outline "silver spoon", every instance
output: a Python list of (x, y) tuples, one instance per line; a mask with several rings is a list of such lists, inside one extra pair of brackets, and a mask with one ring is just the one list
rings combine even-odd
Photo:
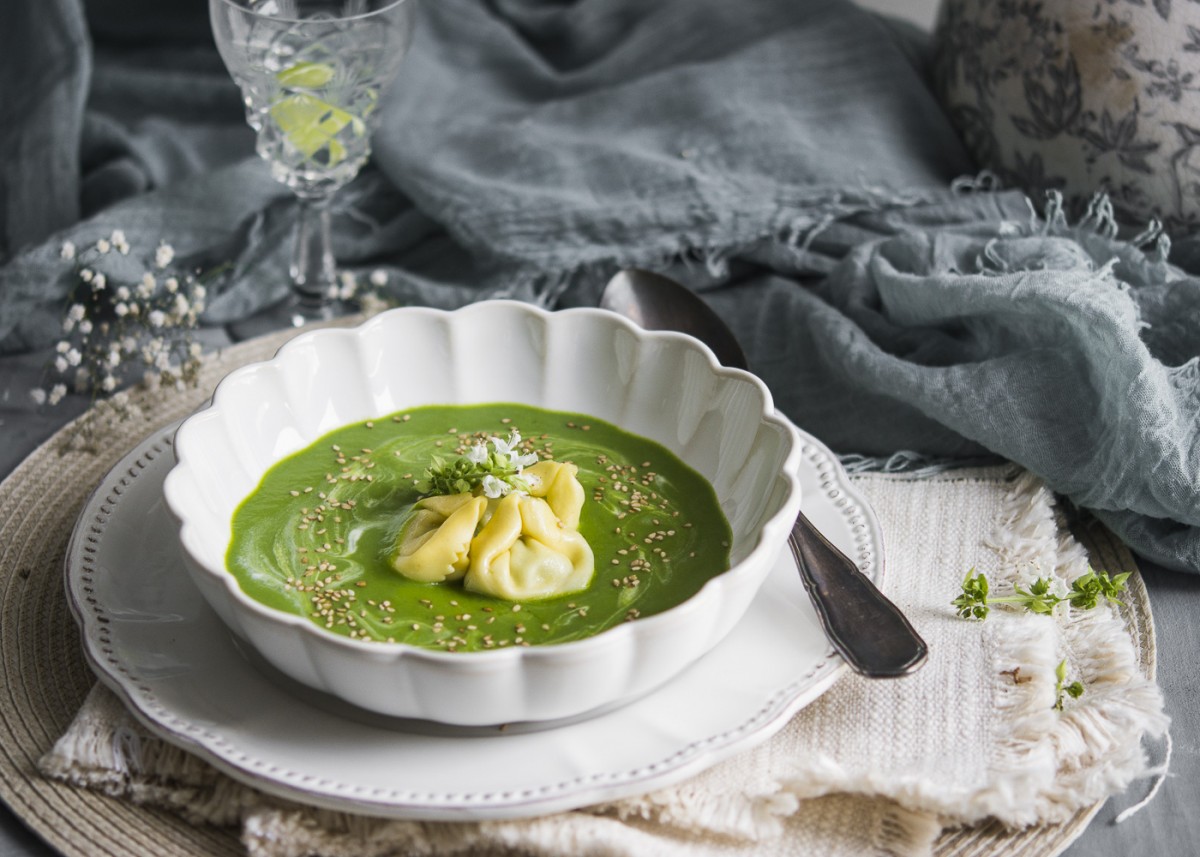
[[(829, 542), (801, 511), (790, 534), (788, 542), (817, 613), (830, 642), (856, 672), (870, 678), (900, 677), (909, 674), (924, 664), (929, 649), (904, 615), (847, 557)], [(704, 302), (684, 286), (664, 276), (639, 269), (622, 269), (606, 286), (599, 305), (633, 320), (646, 329), (679, 331), (690, 334), (708, 345), (722, 363), (734, 368), (747, 369), (747, 358), (729, 328)]]

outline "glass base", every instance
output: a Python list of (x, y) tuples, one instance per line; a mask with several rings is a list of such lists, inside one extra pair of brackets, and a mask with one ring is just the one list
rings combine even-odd
[(299, 328), (312, 323), (333, 321), (359, 312), (360, 307), (356, 302), (340, 299), (331, 299), (323, 301), (313, 301), (294, 293), (248, 318), (233, 322), (227, 325), (230, 335), (238, 342), (287, 328)]

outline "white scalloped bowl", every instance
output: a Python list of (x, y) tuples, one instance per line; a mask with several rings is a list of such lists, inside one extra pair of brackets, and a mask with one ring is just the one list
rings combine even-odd
[[(767, 388), (751, 374), (720, 366), (705, 346), (683, 334), (646, 332), (607, 310), (575, 309), (552, 313), (511, 301), (486, 301), (452, 312), (410, 307), (386, 312), (353, 329), (324, 330), (298, 335), (271, 360), (236, 369), (218, 385), (210, 405), (185, 421), (175, 435), (176, 464), (165, 481), (165, 501), (178, 522), (185, 563), (197, 587), (228, 627), (270, 665), (296, 681), (375, 713), (470, 726), (575, 718), (633, 700), (666, 682), (718, 643), (739, 620), (776, 560), (800, 505), (799, 436), (776, 412)], [(593, 415), (664, 445), (711, 482), (732, 531), (731, 567), (677, 606), (581, 640), (559, 644), (452, 653), (399, 644), (355, 640), (323, 630), (307, 618), (270, 608), (246, 595), (224, 565), (234, 511), (273, 464), (339, 427), (422, 405), (506, 402)]]

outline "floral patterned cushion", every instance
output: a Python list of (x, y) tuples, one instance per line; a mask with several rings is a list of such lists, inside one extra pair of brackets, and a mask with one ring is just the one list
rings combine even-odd
[(993, 170), (1005, 185), (1019, 187), (1039, 197), (1047, 189), (1059, 189), (1077, 207), (1101, 190), (1108, 192), (1120, 220), (1139, 224), (1157, 216), (1173, 236), (1200, 231), (1200, 1), (1185, 0), (944, 0), (934, 38), (934, 79), (939, 95), (980, 166)]

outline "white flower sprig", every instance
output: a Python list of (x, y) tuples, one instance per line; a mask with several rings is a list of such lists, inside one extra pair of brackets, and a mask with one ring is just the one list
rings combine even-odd
[(202, 347), (192, 338), (205, 305), (206, 289), (194, 276), (173, 274), (168, 268), (175, 255), (170, 244), (159, 243), (144, 273), (133, 282), (113, 283), (105, 272), (110, 255), (128, 256), (132, 249), (122, 229), (81, 250), (69, 240), (62, 245), (59, 257), (74, 264), (76, 281), (62, 325), (63, 337), (56, 345), (46, 385), (30, 392), (37, 405), (57, 405), (70, 390), (108, 401), (107, 409), (122, 415), (130, 409), (128, 397), (117, 392), (130, 381), (139, 381), (148, 389), (168, 388), (181, 389), (197, 383)]
[[(524, 474), (523, 469), (538, 462), (537, 452), (523, 453), (520, 448), (523, 439), (515, 428), (507, 440), (495, 437), (476, 444), (463, 455), (449, 462), (435, 455), (426, 471), (421, 490), (424, 495), (437, 495), (466, 493), (478, 490), (486, 497), (496, 499), (514, 490), (527, 492), (531, 490), (530, 477)], [(487, 443), (491, 443), (492, 449), (488, 450)]]

